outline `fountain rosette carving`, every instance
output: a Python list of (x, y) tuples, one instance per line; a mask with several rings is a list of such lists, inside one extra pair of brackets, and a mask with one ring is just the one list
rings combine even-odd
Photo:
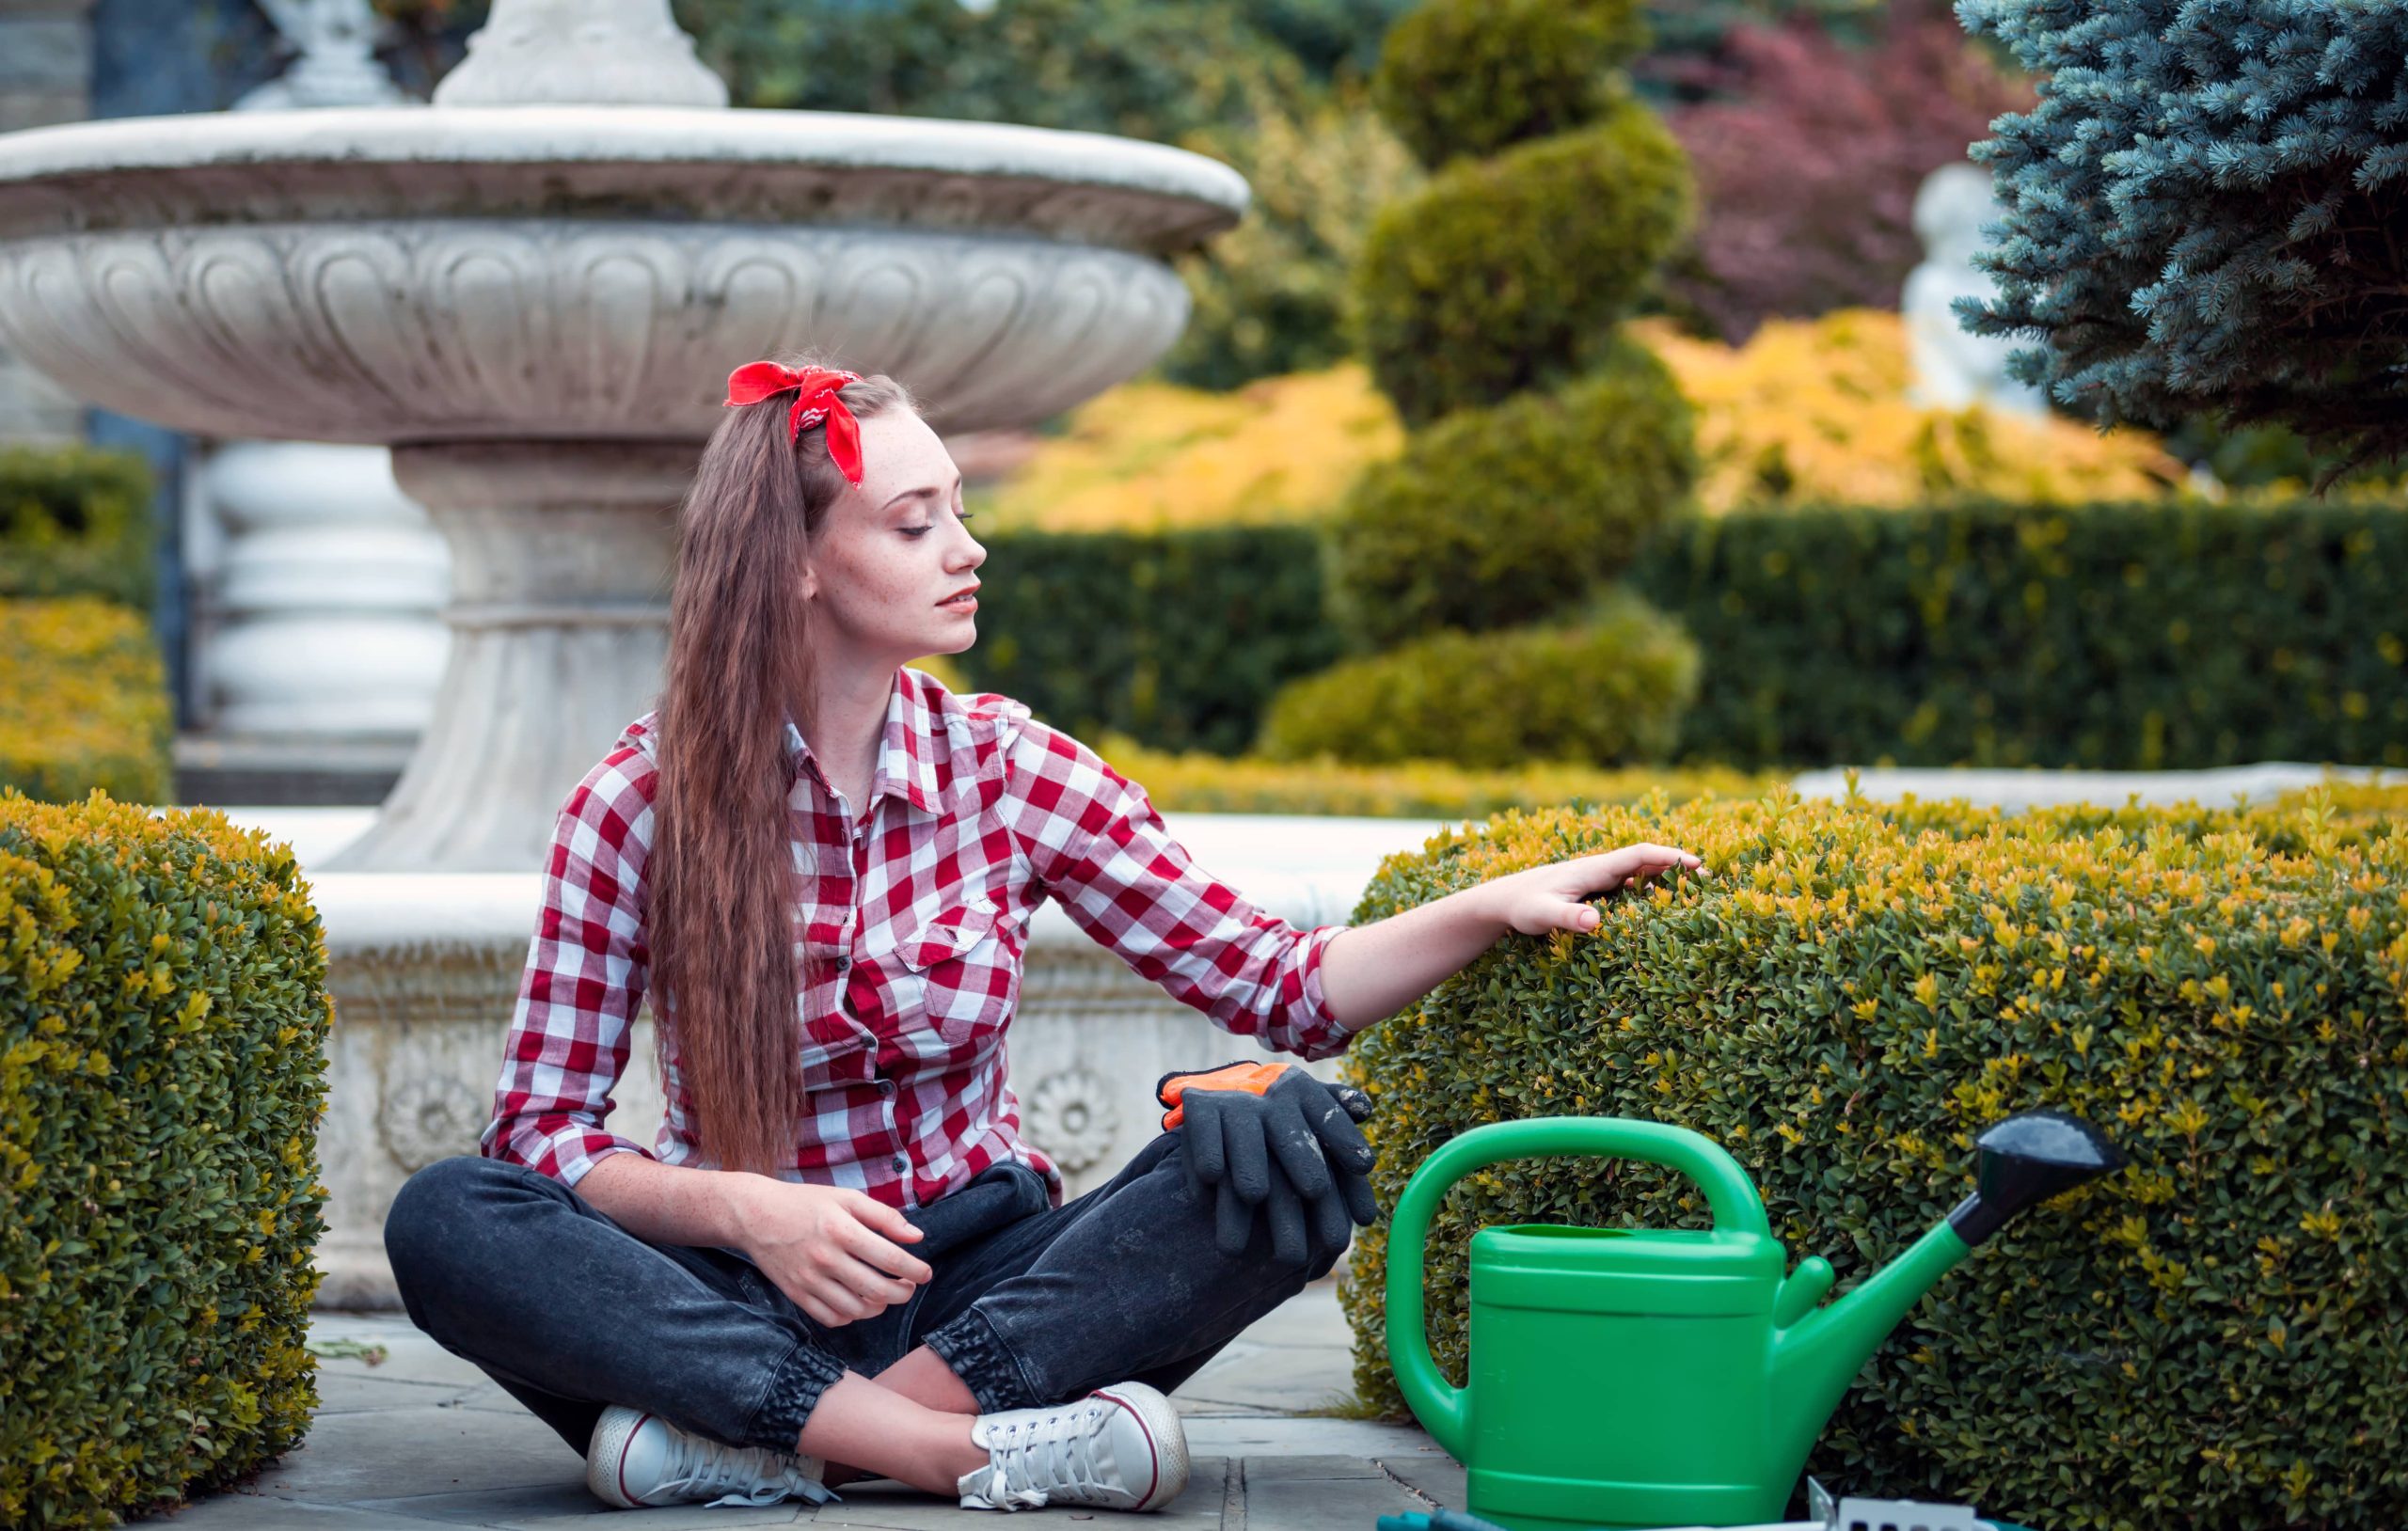
[(1189, 300), (1166, 260), (1235, 223), (1247, 197), (1242, 179), (1218, 162), (1152, 144), (1026, 128), (851, 115), (714, 109), (664, 0), (499, 0), (468, 59), (424, 110), (357, 108), (116, 119), (0, 135), (0, 343), (85, 400), (203, 435), (389, 444), (402, 487), (428, 508), (453, 554), (452, 645), (434, 718), (375, 829), (329, 864), (348, 870), (532, 870), (565, 793), (658, 689), (674, 510), (732, 367), (789, 347), (902, 379), (945, 432), (1033, 423), (1139, 372), (1177, 338)]

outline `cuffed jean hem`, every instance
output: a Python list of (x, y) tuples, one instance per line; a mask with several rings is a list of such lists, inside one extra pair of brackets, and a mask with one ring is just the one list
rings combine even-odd
[(775, 1367), (760, 1402), (748, 1422), (740, 1444), (790, 1453), (798, 1449), (798, 1437), (821, 1397), (846, 1373), (844, 1365), (807, 1341), (800, 1341)]
[(1047, 1402), (1029, 1382), (1025, 1372), (988, 1318), (974, 1307), (929, 1333), (922, 1342), (961, 1381), (984, 1413), (1034, 1406)]

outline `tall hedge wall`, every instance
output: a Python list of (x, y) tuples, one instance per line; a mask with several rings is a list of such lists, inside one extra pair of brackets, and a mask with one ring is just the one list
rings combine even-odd
[(1907, 511), (1821, 510), (1706, 519), (1670, 529), (1644, 554), (1632, 581), (1687, 624), (1704, 654), (1704, 683), (1683, 725), (1682, 756), (1744, 766), (1778, 763), (2199, 767), (2269, 759), (2408, 765), (2408, 508), (2302, 499), (2266, 506), (2136, 502), (2049, 508), (1985, 499)]
[(317, 1180), (316, 1127), (325, 1097), (324, 1044), (331, 1017), (322, 930), (290, 851), (204, 809), (150, 813), (98, 796), (77, 805), (46, 805), (0, 790), (0, 1524), (33, 1527), (106, 1525), (239, 1478), (300, 1441), (317, 1400), (306, 1330), (325, 1190)]
[[(2408, 1326), (2408, 792), (2342, 809), (2050, 811), (2011, 817), (1963, 807), (1769, 798), (1504, 815), (1387, 861), (1353, 917), (1367, 922), (1529, 866), (1643, 840), (1693, 850), (1713, 875), (1606, 899), (1596, 932), (1507, 939), (1350, 1048), (1344, 1073), (1373, 1096), (1374, 1189), (1387, 1207), (1435, 1147), (1483, 1122), (1562, 1114), (1630, 1116), (1690, 1127), (1727, 1148), (1757, 1185), (1792, 1261), (1819, 1253), (1839, 1269), (1839, 1296), (1946, 1215), (1972, 1186), (1972, 1137), (2011, 1112), (2046, 1105), (2083, 1115), (2120, 1144), (2133, 1166), (2020, 1217), (1939, 1283), (1869, 1360), (1822, 1436), (1808, 1471), (1860, 1493), (1969, 1500), (1991, 1515), (2064, 1531), (2389, 1531), (2408, 1499), (2408, 1376), (2400, 1341)], [(1453, 1382), (1464, 1381), (1467, 1241), (1480, 1225), (1522, 1222), (1701, 1228), (1705, 1209), (1682, 1180), (1648, 1166), (1553, 1159), (1500, 1164), (1461, 1181), (1432, 1225), (1426, 1287), (1433, 1354)], [(1386, 1223), (1360, 1232), (1340, 1300), (1355, 1333), (1358, 1391), (1401, 1413), (1385, 1343)]]
[[(1683, 760), (1756, 767), (1861, 763), (2181, 768), (2269, 759), (2408, 766), (2408, 508), (2302, 499), (2250, 506), (2144, 502), (2065, 506), (1973, 499), (1910, 510), (1828, 507), (1727, 515), (1661, 529), (1642, 550), (1629, 583), (1684, 623), (1703, 653), (1702, 682), (1678, 745)], [(1101, 725), (1158, 748), (1238, 752), (1248, 745), (1276, 687), (1339, 654), (1308, 529), (1285, 527), (1163, 535), (995, 536), (990, 545), (987, 635), (958, 661), (977, 684), (1006, 690), (1072, 731)]]

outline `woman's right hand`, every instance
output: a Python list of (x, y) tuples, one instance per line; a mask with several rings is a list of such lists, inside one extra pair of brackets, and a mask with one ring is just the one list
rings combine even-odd
[(900, 1211), (854, 1190), (746, 1175), (735, 1191), (739, 1249), (814, 1321), (832, 1328), (876, 1316), (889, 1306), (908, 1300), (916, 1286), (931, 1278), (931, 1268), (898, 1244), (923, 1237)]

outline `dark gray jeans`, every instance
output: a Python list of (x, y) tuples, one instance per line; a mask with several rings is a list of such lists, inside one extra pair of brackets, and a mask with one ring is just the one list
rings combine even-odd
[(582, 1454), (601, 1409), (616, 1403), (656, 1413), (680, 1428), (726, 1444), (790, 1451), (818, 1397), (848, 1370), (872, 1377), (925, 1343), (960, 1378), (984, 1413), (1066, 1401), (1114, 1381), (1140, 1380), (1168, 1394), (1253, 1322), (1330, 1270), (1342, 1251), (1313, 1244), (1305, 1267), (1278, 1267), (1260, 1225), (1242, 1257), (1226, 1259), (1214, 1250), (1212, 1200), (1189, 1190), (1179, 1131), (1161, 1133), (1108, 1184), (1053, 1209), (1036, 1173), (1015, 1163), (999, 1164), (957, 1192), (909, 1214), (927, 1237), (908, 1247), (934, 1270), (909, 1300), (867, 1319), (831, 1328), (812, 1320), (749, 1261), (729, 1250), (653, 1245), (629, 1234), (555, 1179), (519, 1166), (469, 1156), (429, 1164), (403, 1185), (385, 1224), (386, 1247), (410, 1319), (449, 1350), (473, 1362)]

